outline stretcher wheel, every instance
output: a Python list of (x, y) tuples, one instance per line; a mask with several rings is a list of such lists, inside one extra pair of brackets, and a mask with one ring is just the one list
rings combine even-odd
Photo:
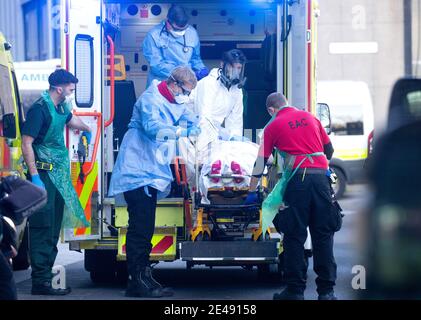
[[(267, 231), (265, 234), (265, 238), (264, 239), (266, 240), (270, 240), (270, 235)], [(262, 239), (263, 234), (264, 233), (260, 234), (257, 240), (258, 241), (262, 241), (263, 237)], [(253, 237), (252, 235), (252, 239), (253, 241)]]
[(242, 266), (244, 270), (248, 271), (252, 271), (253, 269), (253, 265), (245, 265), (243, 266)]
[(273, 263), (271, 264), (263, 264), (257, 265), (257, 272), (258, 280), (264, 282), (277, 283), (281, 283), (284, 281), (283, 274), (283, 262), (282, 264), (278, 263)]
[(203, 232), (199, 233), (195, 239), (195, 241), (210, 241), (211, 239), (208, 233), (206, 232)]

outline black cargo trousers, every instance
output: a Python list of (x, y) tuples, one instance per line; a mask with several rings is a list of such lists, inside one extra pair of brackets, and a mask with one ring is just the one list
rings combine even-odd
[(304, 246), (307, 236), (307, 227), (309, 227), (311, 236), (314, 264), (314, 270), (317, 275), (316, 280), (318, 295), (330, 292), (335, 285), (337, 268), (333, 253), (333, 243), (334, 233), (339, 228), (337, 210), (333, 203), (329, 178), (323, 173), (304, 174), (301, 169), (292, 178), (288, 184), (284, 197), (284, 201), (288, 208), (279, 212), (274, 221), (277, 230), (284, 234), (283, 240), (285, 271), (285, 277), (288, 291), (292, 293), (303, 294), (306, 287), (307, 271), (308, 266), (305, 259)]
[(124, 192), (124, 197), (127, 203), (127, 207), (129, 215), (129, 224), (126, 239), (126, 244), (127, 264), (129, 275), (135, 275), (139, 270), (143, 270), (147, 266), (149, 266), (149, 259), (152, 247), (151, 241), (154, 233), (155, 225), (155, 215), (157, 200), (157, 190), (151, 187), (140, 187), (140, 188), (126, 192)]

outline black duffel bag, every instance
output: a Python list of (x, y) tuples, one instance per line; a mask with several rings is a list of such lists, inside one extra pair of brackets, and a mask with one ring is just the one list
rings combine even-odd
[(0, 180), (0, 211), (3, 215), (12, 219), (17, 226), (24, 221), (24, 219), (30, 216), (45, 205), (47, 201), (47, 193), (45, 189), (36, 186), (32, 183), (17, 176), (8, 176)]

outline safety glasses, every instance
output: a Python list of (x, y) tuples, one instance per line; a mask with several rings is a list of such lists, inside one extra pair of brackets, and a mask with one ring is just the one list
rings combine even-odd
[(183, 31), (187, 29), (188, 28), (188, 24), (187, 24), (182, 28), (181, 28), (174, 24), (169, 20), (167, 20), (168, 24), (171, 26), (174, 31)]
[(189, 96), (191, 93), (192, 92), (188, 90), (184, 88), (184, 87), (177, 83), (177, 84), (182, 90), (183, 95), (185, 95)]

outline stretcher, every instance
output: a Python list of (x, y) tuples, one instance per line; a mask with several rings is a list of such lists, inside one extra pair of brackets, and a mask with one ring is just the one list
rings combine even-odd
[[(186, 168), (189, 162), (181, 158), (177, 159), (174, 167), (176, 182), (182, 186), (186, 204), (190, 206), (190, 212), (185, 212), (186, 229), (188, 236), (187, 241), (179, 242), (179, 257), (186, 263), (188, 269), (199, 263), (208, 266), (241, 266), (249, 269), (257, 265), (259, 276), (267, 277), (273, 268), (283, 270), (282, 266), (281, 255), (283, 248), (278, 234), (272, 233), (270, 227), (263, 232), (261, 204), (243, 205), (248, 194), (251, 175), (258, 150), (258, 146), (250, 142), (243, 142), (221, 141), (210, 149), (209, 156), (205, 162), (194, 161), (194, 186), (189, 186), (188, 174)], [(267, 191), (267, 180), (265, 175), (259, 191), (261, 198)]]
[[(192, 226), (190, 233), (191, 241), (206, 240), (213, 240), (217, 241), (228, 240), (250, 239), (256, 241), (261, 239), (263, 233), (261, 229), (261, 204), (243, 205), (248, 193), (251, 175), (259, 146), (251, 142), (229, 141), (216, 141), (209, 146), (209, 151), (207, 157), (201, 157), (202, 163), (195, 163), (194, 172), (198, 188), (194, 188), (194, 212)], [(187, 174), (183, 165), (176, 165), (176, 179), (179, 184), (187, 186)], [(270, 238), (270, 228), (265, 232), (266, 238)], [(265, 190), (260, 188), (262, 194)], [(184, 191), (188, 193), (188, 187)]]

